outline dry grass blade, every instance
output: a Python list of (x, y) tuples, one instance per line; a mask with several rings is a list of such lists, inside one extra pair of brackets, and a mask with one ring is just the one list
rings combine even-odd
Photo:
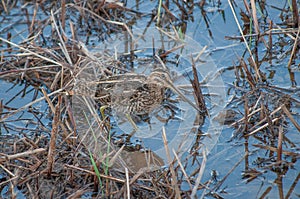
[(258, 25), (259, 23), (258, 22), (256, 10), (256, 4), (255, 0), (251, 0), (251, 6), (253, 21), (255, 29), (256, 34), (260, 34), (259, 25)]
[(292, 198), (290, 197), (294, 190), (295, 190), (296, 186), (297, 185), (299, 180), (300, 180), (300, 172), (296, 177), (289, 190), (285, 197), (285, 199)]
[(230, 170), (223, 178), (223, 179), (220, 180), (215, 186), (212, 190), (215, 191), (219, 189), (220, 187), (231, 173), (235, 170), (240, 163), (246, 158), (248, 154), (247, 153), (237, 162), (236, 163)]
[[(65, 21), (66, 17), (66, 2), (67, 1), (63, 0), (61, 2), (61, 22), (62, 30), (66, 30), (65, 29), (66, 19)], [(53, 12), (51, 13), (52, 15), (53, 18)]]
[[(40, 97), (42, 98), (39, 98), (31, 102), (20, 108), (17, 108), (19, 109), (13, 111), (8, 114), (7, 114), (1, 118), (0, 117), (0, 122), (3, 122), (4, 121), (13, 115), (24, 110), (37, 103), (43, 100), (45, 100), (45, 97)], [(47, 95), (49, 97), (54, 95), (63, 91), (63, 89), (59, 89)]]
[[(252, 116), (258, 112), (261, 111), (261, 108), (259, 108), (251, 112), (248, 116), (249, 117), (245, 117), (245, 116), (240, 119), (237, 121), (231, 124), (230, 126), (232, 126), (232, 127), (238, 124), (239, 123), (240, 123), (247, 119), (249, 122), (249, 120), (251, 117)], [(249, 110), (250, 112), (250, 109)]]
[(168, 145), (168, 144), (165, 128), (163, 125), (162, 132), (162, 136), (165, 149), (166, 155), (168, 160), (169, 166), (170, 171), (172, 176), (171, 175), (172, 179), (171, 182), (173, 187), (175, 191), (176, 197), (177, 199), (181, 198), (180, 191), (178, 185), (178, 183), (176, 173), (173, 167), (172, 160), (170, 155), (170, 151)]
[(244, 42), (249, 54), (250, 54), (251, 59), (254, 65), (255, 72), (256, 74), (256, 78), (257, 80), (261, 80), (263, 78), (261, 78), (259, 70), (252, 53), (251, 49), (250, 49), (246, 39), (244, 35), (243, 31), (239, 23), (233, 7), (231, 1), (232, 0), (228, 0), (228, 2), (229, 4), (233, 15), (236, 23), (240, 32), (241, 36), (242, 34), (243, 40)]
[(193, 80), (191, 80), (191, 82), (194, 92), (195, 97), (196, 95), (196, 101), (199, 108), (200, 106), (200, 111), (206, 115), (209, 116), (209, 113), (206, 106), (205, 102), (200, 85), (199, 81), (198, 74), (193, 58), (191, 56), (192, 62), (193, 76)]
[(127, 25), (126, 23), (115, 21), (107, 20), (97, 14), (86, 8), (81, 7), (74, 5), (71, 6), (81, 11), (83, 10), (91, 14), (95, 17), (102, 20), (103, 21), (107, 23), (109, 23), (122, 26), (125, 27), (126, 31), (130, 34), (131, 38), (135, 38), (134, 37), (130, 29)]
[[(253, 135), (258, 132), (267, 127), (270, 126), (268, 122), (258, 128), (245, 135), (245, 136), (249, 136)], [(271, 122), (272, 124), (281, 119), (279, 118), (275, 118), (271, 120)]]
[(206, 151), (204, 150), (202, 151), (203, 159), (201, 165), (201, 167), (199, 171), (198, 176), (195, 182), (195, 184), (192, 190), (191, 197), (192, 198), (196, 198), (197, 191), (201, 181), (203, 174), (204, 173), (207, 159), (206, 156)]
[[(0, 163), (0, 167), (11, 176), (13, 177), (17, 177), (14, 173), (10, 172), (10, 170), (6, 168), (6, 167), (1, 164)], [(22, 154), (21, 158), (23, 156)], [(14, 159), (14, 158), (13, 157), (13, 159)], [(1, 184), (0, 183), (0, 185), (1, 185)]]
[[(115, 163), (118, 158), (120, 158), (121, 154), (124, 149), (125, 145), (124, 145), (121, 147), (120, 148), (114, 155), (111, 159), (110, 158), (109, 165), (108, 164), (109, 168), (111, 166)], [(108, 153), (107, 155), (109, 155)]]
[(289, 110), (287, 109), (285, 105), (284, 106), (283, 104), (282, 109), (284, 112), (289, 118), (293, 124), (297, 129), (300, 133), (300, 126), (293, 117)]
[(127, 198), (130, 199), (130, 190), (129, 175), (128, 170), (129, 169), (125, 168), (126, 180), (126, 186), (127, 190), (126, 188), (127, 195)]
[[(92, 171), (75, 166), (66, 164), (64, 166), (68, 168), (69, 168), (80, 171), (90, 174), (94, 176), (96, 176), (96, 173), (93, 171)], [(100, 174), (100, 177), (103, 178), (115, 181), (120, 183), (124, 183), (125, 185), (126, 181), (125, 180), (110, 176), (104, 175), (105, 174)]]
[(29, 150), (24, 152), (18, 153), (11, 155), (5, 155), (5, 158), (0, 158), (0, 162), (3, 162), (7, 160), (11, 160), (24, 157), (30, 156), (34, 154), (41, 153), (46, 151), (47, 150), (43, 148), (39, 148), (37, 149)]
[[(193, 108), (201, 113), (205, 112), (202, 110), (197, 106), (189, 99), (173, 84), (174, 83), (167, 80), (164, 80), (164, 84), (165, 82), (169, 88), (177, 94), (185, 101), (190, 104)], [(160, 57), (156, 55), (156, 57), (159, 61), (160, 62), (162, 67), (165, 69), (167, 68), (163, 62), (160, 58)]]
[(167, 57), (168, 55), (177, 50), (185, 47), (186, 44), (181, 44), (181, 45), (171, 48), (173, 49), (168, 50), (165, 52), (164, 52), (158, 56), (161, 58)]
[(178, 156), (174, 149), (172, 151), (181, 169), (185, 177), (187, 182), (188, 182), (190, 188), (192, 191), (192, 185), (190, 181), (189, 177), (186, 172), (185, 169), (182, 164), (181, 161)]
[[(77, 199), (82, 197), (82, 195), (86, 193), (87, 191), (88, 193), (88, 189), (86, 188), (82, 188), (84, 189), (79, 189), (77, 190), (72, 194), (65, 199)], [(92, 191), (91, 189), (90, 191)]]
[(46, 92), (44, 88), (41, 89), (41, 90), (44, 95), (45, 98), (53, 114), (55, 113), (55, 108), (49, 97)]
[[(64, 41), (58, 28), (57, 23), (54, 16), (53, 11), (51, 11), (51, 18), (52, 20), (50, 21), (53, 21), (53, 24), (58, 35), (60, 40), (60, 45), (61, 49), (65, 56), (65, 57), (70, 65), (74, 65), (73, 64), (71, 60), (70, 56), (68, 52)], [(63, 68), (63, 65), (62, 66)]]
[(287, 65), (289, 69), (290, 69), (290, 68), (292, 64), (293, 59), (294, 59), (298, 44), (299, 40), (298, 38), (299, 38), (300, 31), (300, 27), (298, 27), (298, 29), (296, 37), (294, 40), (294, 44), (292, 50), (289, 61)]
[(162, 29), (163, 28), (156, 27), (159, 31), (163, 33), (170, 38), (175, 41), (176, 41), (179, 39), (175, 36), (174, 36), (168, 32)]
[(298, 5), (297, 0), (292, 0), (293, 17), (293, 19), (294, 27), (298, 27), (299, 30), (299, 18)]
[(59, 128), (60, 118), (61, 112), (60, 114), (61, 108), (61, 96), (59, 96), (58, 99), (58, 103), (55, 107), (54, 118), (53, 118), (51, 134), (50, 142), (49, 147), (48, 155), (47, 168), (47, 172), (48, 176), (51, 176), (52, 170), (54, 166), (55, 153), (56, 145), (56, 140)]
[(29, 53), (30, 54), (25, 56), (33, 55), (39, 58), (41, 58), (41, 59), (49, 62), (55, 64), (59, 66), (62, 66), (62, 64), (53, 60), (43, 56), (39, 54), (34, 52), (22, 47), (22, 46), (16, 44), (5, 39), (1, 37), (0, 36), (0, 40), (11, 45), (20, 49), (24, 51)]
[(263, 199), (267, 197), (267, 196), (270, 192), (272, 189), (272, 187), (270, 187), (266, 188), (266, 189), (263, 193), (259, 198), (259, 199)]
[(282, 124), (279, 128), (278, 140), (277, 153), (277, 161), (278, 163), (281, 162), (282, 158), (282, 149), (283, 133), (283, 129)]
[[(277, 148), (270, 146), (265, 146), (258, 144), (252, 144), (253, 146), (264, 149), (269, 150), (275, 152), (279, 151), (278, 150)], [(282, 154), (286, 155), (291, 156), (299, 157), (300, 155), (300, 153), (290, 152), (291, 151), (282, 150)]]
[(244, 60), (242, 59), (240, 59), (240, 63), (246, 73), (246, 77), (248, 78), (246, 78), (249, 84), (250, 84), (252, 89), (255, 89), (255, 85), (256, 85), (251, 73), (250, 72)]

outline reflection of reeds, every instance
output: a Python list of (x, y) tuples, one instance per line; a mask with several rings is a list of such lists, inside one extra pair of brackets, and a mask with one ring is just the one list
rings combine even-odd
[[(233, 104), (242, 104), (241, 108), (242, 118), (232, 124), (236, 129), (232, 141), (238, 138), (242, 139), (246, 153), (245, 160), (245, 165), (244, 178), (246, 178), (248, 183), (264, 174), (250, 164), (251, 156), (257, 157), (253, 163), (258, 167), (273, 172), (278, 176), (274, 181), (278, 186), (279, 194), (278, 198), (288, 198), (295, 189), (294, 183), (290, 188), (286, 196), (283, 188), (282, 175), (286, 175), (289, 170), (289, 166), (295, 163), (286, 159), (283, 155), (288, 156), (292, 159), (300, 155), (289, 150), (298, 144), (294, 140), (289, 140), (289, 134), (295, 131), (300, 131), (300, 127), (297, 121), (295, 112), (293, 110), (299, 102), (293, 93), (293, 89), (280, 88), (280, 82), (274, 81), (274, 73), (267, 77), (267, 69), (272, 68), (274, 62), (280, 63), (288, 69), (286, 74), (290, 75), (291, 86), (295, 88), (296, 82), (294, 73), (290, 71), (292, 63), (297, 61), (295, 53), (298, 42), (299, 30), (299, 25), (298, 6), (295, 0), (292, 0), (287, 9), (293, 12), (286, 12), (284, 7), (281, 13), (285, 18), (287, 28), (279, 25), (266, 15), (266, 4), (260, 1), (251, 0), (250, 3), (244, 2), (245, 12), (241, 11), (242, 21), (245, 24), (240, 24), (237, 18), (231, 2), (232, 1), (228, 1), (241, 35), (235, 38), (243, 41), (247, 50), (240, 59), (240, 63), (237, 68), (235, 90), (239, 92), (240, 97)], [(280, 43), (281, 37), (288, 37), (294, 40), (293, 46), (286, 45), (284, 52), (275, 52), (274, 47)], [(267, 197), (272, 190), (272, 187), (265, 187), (259, 197), (263, 198)], [(267, 154), (266, 156), (252, 155), (248, 153), (254, 150), (260, 150)], [(290, 55), (289, 62), (283, 61), (287, 55)], [(260, 45), (264, 46), (267, 50), (265, 54)], [(298, 183), (299, 177), (298, 175), (294, 182)], [(264, 28), (269, 26), (269, 30)]]
[[(109, 68), (115, 60), (109, 56), (92, 56), (78, 41), (78, 32), (88, 35), (85, 42), (90, 43), (89, 35), (96, 33), (101, 40), (124, 28), (132, 37), (131, 28), (121, 21), (124, 19), (133, 23), (144, 15), (137, 10), (125, 7), (117, 1), (79, 1), (67, 3), (63, 1), (52, 1), (51, 7), (45, 0), (34, 3), (28, 0), (24, 6), (26, 19), (20, 21), (24, 24), (28, 24), (26, 39), (18, 45), (12, 42), (15, 37), (10, 30), (16, 23), (10, 24), (1, 30), (1, 34), (7, 35), (7, 39), (0, 38), (2, 42), (7, 43), (1, 54), (1, 68), (0, 77), (17, 83), (27, 81), (22, 93), (27, 94), (29, 84), (38, 90), (42, 90), (42, 96), (17, 109), (6, 104), (1, 100), (0, 107), (0, 172), (2, 193), (8, 190), (10, 196), (15, 197), (19, 190), (29, 198), (71, 197), (75, 198), (94, 192), (97, 197), (153, 197), (199, 197), (204, 198), (207, 193), (216, 198), (221, 198), (228, 190), (221, 187), (233, 171), (240, 172), (237, 166), (245, 159), (243, 176), (249, 183), (263, 175), (265, 171), (273, 172), (277, 177), (274, 181), (278, 186), (280, 198), (290, 198), (297, 188), (300, 178), (300, 174), (294, 177), (287, 193), (283, 190), (290, 168), (298, 169), (294, 167), (299, 158), (299, 154), (291, 149), (297, 149), (298, 143), (288, 137), (292, 130), (300, 131), (295, 104), (299, 104), (297, 97), (296, 76), (291, 69), (297, 65), (297, 50), (299, 34), (298, 7), (296, 0), (291, 0), (290, 7), (283, 8), (280, 16), (285, 20), (279, 25), (270, 19), (260, 15), (258, 8), (269, 9), (273, 6), (265, 5), (267, 1), (250, 1), (251, 5), (245, 1), (245, 11), (242, 15), (244, 24), (240, 24), (241, 36), (231, 37), (245, 42), (249, 57), (238, 58), (240, 63), (237, 68), (236, 81), (232, 88), (235, 94), (232, 104), (241, 108), (240, 113), (244, 116), (233, 124), (236, 128), (236, 137), (241, 138), (245, 148), (245, 153), (228, 172), (222, 179), (218, 180), (217, 172), (213, 172), (211, 179), (205, 181), (206, 162), (212, 157), (206, 157), (205, 152), (198, 154), (202, 136), (199, 129), (197, 146), (192, 155), (187, 156), (187, 161), (182, 160), (173, 150), (169, 149), (166, 134), (174, 132), (164, 132), (164, 144), (171, 164), (164, 169), (147, 167), (153, 161), (159, 166), (163, 164), (159, 158), (149, 151), (143, 153), (139, 151), (129, 152), (113, 146), (110, 139), (110, 123), (105, 118), (101, 118), (91, 99), (96, 90), (82, 84), (78, 90), (93, 94), (90, 96), (81, 96), (74, 90), (74, 81), (82, 71), (82, 67), (91, 64), (92, 69), (100, 70), (100, 75), (111, 73)], [(191, 1), (160, 1), (157, 22), (160, 26), (175, 30), (179, 38), (183, 39), (189, 18), (194, 18), (193, 12), (199, 7), (209, 34), (213, 35), (209, 17), (211, 12), (206, 12), (206, 0), (199, 3)], [(290, 56), (288, 64), (284, 62), (280, 63), (289, 69), (288, 73), (293, 88), (281, 88), (265, 77), (262, 65), (266, 60), (270, 63), (277, 61), (282, 61), (284, 56)], [(26, 126), (10, 129), (8, 124), (14, 116), (24, 111), (31, 112), (37, 123), (37, 130)], [(46, 99), (50, 110), (48, 115), (53, 118), (52, 125), (44, 124), (40, 117), (41, 111), (32, 109), (36, 103)], [(278, 36), (291, 38), (294, 45), (278, 55), (273, 51), (274, 43), (278, 41)], [(198, 105), (205, 105), (195, 70), (193, 84)], [(86, 106), (88, 112), (77, 113), (72, 110), (70, 97), (81, 97), (79, 106)], [(22, 2), (14, 1), (1, 1), (0, 10), (8, 14), (12, 8)], [(84, 132), (94, 150), (91, 152), (86, 150), (88, 144), (81, 142), (81, 135), (76, 135), (80, 131)], [(261, 198), (268, 197), (274, 186), (262, 187)], [(261, 61), (258, 55), (263, 52), (258, 48), (261, 41), (267, 50)], [(54, 10), (49, 18), (40, 20), (39, 12), (51, 13), (49, 9)], [(1, 133), (15, 131), (21, 136), (3, 136)], [(261, 158), (251, 152), (260, 150), (267, 155)], [(53, 28), (49, 38), (44, 30), (46, 26)], [(35, 137), (27, 135), (26, 127), (30, 131), (36, 130)], [(160, 56), (165, 59), (175, 48), (164, 53)], [(181, 15), (175, 15), (173, 5), (180, 10)], [(127, 169), (123, 172), (126, 165), (137, 172), (133, 174)], [(72, 42), (68, 36), (68, 24), (70, 25)], [(91, 114), (93, 121), (87, 120), (87, 114)], [(78, 20), (69, 20), (76, 15), (80, 16)], [(99, 80), (95, 79), (87, 79), (94, 84)], [(172, 160), (169, 153), (174, 153), (176, 159)], [(148, 26), (152, 23), (153, 17), (150, 16)], [(254, 165), (250, 160), (257, 156)], [(43, 41), (48, 47), (40, 47)], [(194, 166), (191, 172), (189, 161)], [(234, 188), (228, 183), (230, 192)], [(27, 13), (34, 8), (34, 14)], [(203, 162), (198, 160), (202, 154)], [(267, 35), (270, 41), (264, 41)], [(278, 70), (269, 65), (272, 70)], [(112, 168), (113, 163), (118, 166)], [(130, 13), (131, 18), (125, 13)], [(77, 116), (82, 116), (81, 121)], [(153, 14), (157, 10), (155, 6)], [(280, 104), (274, 103), (280, 100)], [(196, 126), (204, 122), (200, 121)], [(282, 176), (286, 177), (284, 182)], [(216, 169), (221, 165), (217, 164)]]

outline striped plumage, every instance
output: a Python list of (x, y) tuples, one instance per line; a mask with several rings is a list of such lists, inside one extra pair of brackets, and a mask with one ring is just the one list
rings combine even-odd
[(137, 115), (142, 115), (150, 113), (161, 105), (165, 97), (165, 91), (168, 89), (173, 90), (172, 91), (198, 111), (203, 112), (193, 103), (175, 87), (171, 79), (169, 72), (163, 69), (156, 69), (147, 76), (142, 74), (127, 73), (113, 76), (102, 79), (98, 82), (98, 88), (96, 93), (96, 97), (100, 102), (102, 106), (105, 105), (112, 107), (119, 112), (127, 113)]
[(102, 79), (98, 83), (98, 88), (96, 94), (96, 99), (100, 102), (102, 106), (105, 105), (112, 107), (120, 112), (133, 114), (136, 115), (142, 115), (150, 113), (161, 105), (165, 97), (165, 92), (167, 88), (164, 82), (164, 78), (171, 79), (168, 73), (162, 70), (155, 70), (148, 76), (140, 74), (127, 73), (120, 75), (116, 75)]

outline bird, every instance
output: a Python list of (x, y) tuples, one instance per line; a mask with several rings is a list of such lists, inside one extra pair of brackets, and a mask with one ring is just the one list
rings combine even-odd
[(113, 75), (108, 77), (102, 78), (97, 82), (98, 86), (95, 96), (102, 106), (106, 106), (111, 107), (117, 111), (117, 112), (128, 113), (131, 115), (140, 116), (149, 114), (162, 105), (166, 96), (166, 92), (169, 88), (173, 92), (180, 96), (183, 100), (187, 102), (197, 110), (200, 111), (200, 109), (192, 102), (178, 89), (176, 87), (172, 81), (170, 73), (166, 69), (160, 68), (155, 68), (149, 75), (132, 73), (128, 73)]

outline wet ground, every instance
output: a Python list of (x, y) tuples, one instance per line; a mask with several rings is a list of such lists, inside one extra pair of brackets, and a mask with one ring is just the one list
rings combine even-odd
[[(178, 109), (174, 117), (168, 123), (160, 124), (151, 113), (152, 127), (146, 122), (138, 122), (138, 127), (148, 129), (141, 132), (137, 131), (126, 147), (140, 145), (155, 152), (167, 165), (168, 159), (163, 141), (161, 126), (165, 126), (168, 141), (178, 148), (183, 139), (191, 140), (181, 157), (183, 168), (177, 161), (173, 164), (176, 174), (172, 174), (172, 169), (166, 168), (165, 176), (177, 176), (177, 183), (182, 197), (187, 198), (195, 193), (199, 198), (296, 198), (300, 196), (299, 174), (300, 110), (300, 77), (298, 45), (294, 45), (299, 34), (292, 3), (287, 1), (256, 2), (257, 22), (252, 9), (241, 2), (233, 2), (232, 10), (228, 1), (167, 1), (160, 7), (157, 1), (131, 1), (124, 3), (76, 2), (62, 3), (20, 1), (2, 5), (0, 18), (1, 54), (0, 88), (1, 108), (1, 120), (0, 181), (1, 197), (6, 198), (16, 194), (16, 198), (30, 198), (33, 194), (28, 187), (38, 188), (22, 174), (18, 177), (15, 165), (21, 164), (28, 171), (28, 162), (33, 161), (31, 165), (37, 173), (44, 171), (45, 163), (35, 163), (43, 157), (33, 158), (23, 157), (28, 161), (7, 157), (31, 149), (44, 148), (48, 149), (48, 142), (55, 126), (52, 122), (55, 118), (41, 91), (42, 87), (49, 93), (54, 93), (50, 98), (54, 105), (59, 104), (60, 99), (55, 92), (62, 88), (63, 83), (57, 76), (59, 69), (50, 60), (44, 60), (47, 56), (65, 66), (84, 55), (81, 50), (68, 48), (70, 59), (65, 59), (61, 40), (67, 45), (75, 43), (86, 47), (87, 51), (95, 53), (105, 52), (113, 58), (115, 50), (120, 54), (133, 51), (133, 47), (125, 44), (132, 42), (128, 34), (138, 34), (146, 36), (137, 42), (136, 50), (145, 50), (140, 52), (135, 52), (133, 60), (125, 56), (118, 59), (135, 73), (148, 73), (140, 64), (146, 64), (154, 49), (169, 50), (182, 43), (169, 41), (162, 42), (162, 38), (156, 27), (168, 32), (176, 33), (181, 40), (186, 41), (185, 47), (169, 54), (165, 61), (171, 69), (175, 85), (180, 86), (188, 85), (193, 74), (189, 55), (204, 50), (199, 61), (195, 63), (202, 91), (210, 116), (197, 123), (197, 131), (192, 131), (196, 116), (194, 110), (184, 101), (173, 103)], [(131, 190), (133, 197), (154, 197), (160, 194), (166, 197), (175, 197), (177, 193), (174, 184), (172, 191), (157, 188), (171, 186), (171, 182), (164, 178), (166, 186), (155, 184), (156, 191), (140, 188), (150, 186), (145, 180)], [(91, 179), (80, 182), (82, 186), (75, 185), (76, 190), (85, 190), (78, 196), (103, 195), (105, 190), (100, 186), (99, 191), (88, 184), (95, 182)], [(117, 143), (124, 133), (131, 133), (113, 113), (110, 119), (113, 134)], [(66, 198), (75, 192), (55, 187), (55, 183), (45, 178), (47, 190), (60, 190), (52, 193), (56, 197)], [(65, 133), (72, 128), (72, 120), (66, 128), (60, 146), (66, 143), (70, 150), (78, 151), (77, 145), (72, 148), (68, 139), (76, 135)], [(57, 157), (58, 163), (70, 169), (72, 164), (66, 159), (68, 149), (64, 148)], [(240, 32), (233, 13), (235, 14), (252, 55), (248, 51)], [(64, 115), (60, 115), (63, 121), (70, 117), (67, 107)], [(12, 42), (32, 51), (21, 49), (4, 40)], [(110, 176), (121, 178), (125, 176), (111, 172)], [(178, 94), (174, 94), (168, 101), (176, 100)], [(37, 144), (26, 144), (29, 140), (35, 140)], [(57, 26), (53, 25), (53, 20), (51, 16), (55, 16)], [(51, 176), (54, 180), (61, 168)], [(193, 95), (185, 94), (195, 103)], [(31, 52), (35, 52), (43, 57), (39, 57)], [(64, 36), (60, 38), (58, 32)]]

